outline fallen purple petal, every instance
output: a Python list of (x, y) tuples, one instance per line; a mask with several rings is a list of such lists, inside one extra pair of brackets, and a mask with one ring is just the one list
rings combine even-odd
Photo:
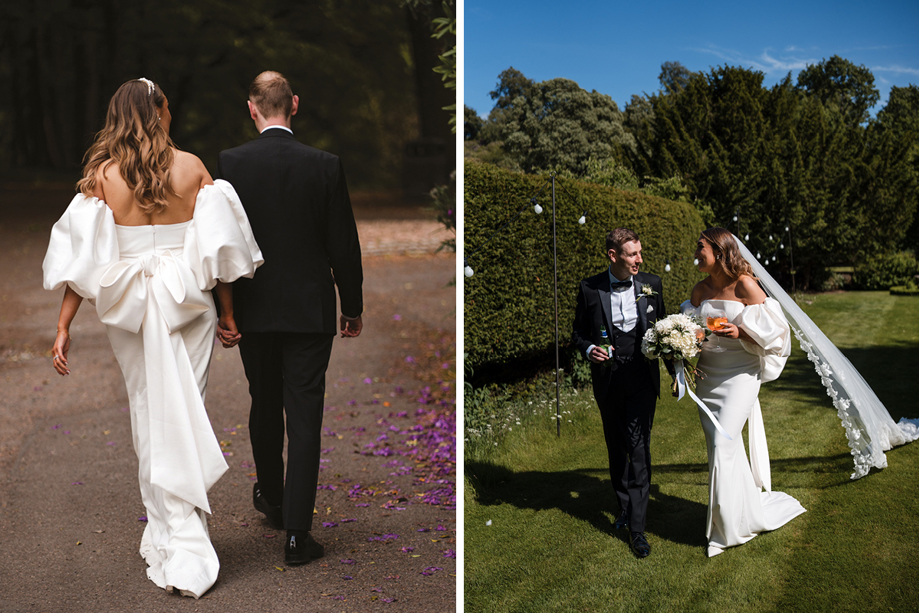
[(147, 522), (148, 520), (147, 516), (141, 516), (137, 518), (137, 521), (142, 522)]
[(356, 563), (355, 562), (353, 559), (341, 559), (340, 562), (342, 564), (352, 565)]

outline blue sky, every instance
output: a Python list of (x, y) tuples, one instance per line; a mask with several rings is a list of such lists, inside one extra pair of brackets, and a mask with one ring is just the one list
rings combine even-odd
[(768, 88), (791, 72), (793, 81), (804, 67), (835, 55), (871, 69), (882, 100), (872, 110), (872, 116), (886, 103), (891, 86), (919, 85), (919, 0), (879, 0), (872, 2), (802, 0), (798, 1), (732, 2), (592, 1), (549, 2), (545, 0), (464, 0), (463, 102), (485, 117), (494, 105), (488, 93), (494, 89), (500, 72), (511, 66), (537, 82), (559, 77), (575, 80), (582, 88), (608, 94), (622, 110), (634, 94), (652, 93), (658, 90), (661, 63), (676, 60), (692, 71), (708, 71), (711, 67), (725, 64), (755, 69), (765, 73), (764, 83)]

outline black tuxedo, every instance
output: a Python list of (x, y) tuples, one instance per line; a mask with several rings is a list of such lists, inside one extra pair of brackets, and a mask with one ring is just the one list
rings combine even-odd
[[(362, 271), (359, 241), (342, 166), (339, 157), (301, 144), (288, 131), (275, 128), (264, 131), (258, 139), (219, 154), (217, 176), (230, 182), (238, 193), (266, 262), (255, 277), (233, 283), (234, 318), (242, 335), (240, 350), (252, 400), (249, 427), (261, 494), (270, 505), (282, 505), (285, 529), (310, 531), (318, 478), (325, 377), (338, 320), (335, 291), (337, 285), (342, 313), (353, 318), (362, 314)], [(286, 412), (288, 449), (287, 477), (285, 482), (283, 456)]]
[[(626, 356), (614, 354), (613, 359), (602, 364), (591, 362), (592, 383), (595, 398), (600, 410), (609, 457), (611, 480), (622, 510), (629, 514), (630, 530), (643, 533), (650, 489), (650, 432), (660, 387), (659, 362), (646, 360), (640, 353), (641, 339), (647, 329), (665, 314), (661, 281), (658, 276), (639, 272), (633, 278), (633, 291), (637, 306), (637, 319), (634, 330), (628, 334), (634, 338), (634, 353)], [(623, 335), (612, 323), (609, 271), (582, 280), (579, 287), (572, 339), (583, 357), (591, 345), (601, 345), (601, 326), (605, 327), (611, 337)], [(649, 286), (655, 295), (644, 295), (642, 286)]]

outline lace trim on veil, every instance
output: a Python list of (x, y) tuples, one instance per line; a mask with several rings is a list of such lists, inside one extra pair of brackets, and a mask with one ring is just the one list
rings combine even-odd
[(735, 235), (735, 240), (742, 256), (749, 263), (768, 295), (779, 302), (801, 347), (815, 367), (845, 429), (855, 468), (850, 479), (857, 479), (868, 474), (871, 467), (884, 468), (888, 465), (884, 452), (895, 446), (919, 439), (919, 419), (901, 419), (899, 424), (894, 423), (889, 413), (868, 384), (849, 361), (778, 284)]

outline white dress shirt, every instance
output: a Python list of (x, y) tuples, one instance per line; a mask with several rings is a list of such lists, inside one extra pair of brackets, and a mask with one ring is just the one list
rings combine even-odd
[[(615, 291), (610, 288), (610, 300), (612, 325), (624, 332), (629, 332), (636, 326), (638, 318), (637, 303), (634, 292), (634, 280), (631, 276), (627, 279), (631, 284), (626, 288), (620, 291)], [(610, 284), (620, 282), (609, 270)], [(590, 351), (597, 345), (590, 345), (586, 352), (589, 360)], [(609, 340), (611, 345), (613, 331), (608, 329)]]

